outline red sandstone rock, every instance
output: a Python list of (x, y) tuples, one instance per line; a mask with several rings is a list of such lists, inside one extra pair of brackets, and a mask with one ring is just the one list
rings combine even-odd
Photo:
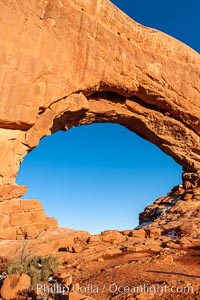
[(147, 236), (146, 232), (142, 227), (141, 229), (135, 230), (127, 230), (122, 232), (122, 234), (127, 236), (130, 237), (146, 238)]
[(38, 200), (26, 200), (15, 199), (7, 201), (0, 202), (0, 222), (1, 226), (0, 233), (0, 239), (28, 239), (35, 238), (42, 232), (53, 228), (57, 228), (57, 221), (53, 218), (47, 217), (43, 210), (43, 207)]
[(21, 204), (21, 201), (18, 199), (14, 199), (12, 200), (1, 202), (0, 203), (0, 213), (4, 215), (9, 215), (13, 214), (24, 213), (24, 210)]
[(93, 235), (89, 237), (87, 242), (90, 243), (94, 244), (92, 243), (96, 244), (95, 243), (99, 244), (101, 240), (99, 236), (100, 235)]
[(60, 284), (64, 284), (69, 287), (71, 286), (72, 282), (72, 275), (68, 272), (64, 272), (60, 273), (61, 272), (53, 274), (53, 279), (58, 281)]
[(155, 238), (160, 236), (161, 234), (161, 229), (156, 227), (157, 228), (153, 227), (151, 228), (148, 230), (147, 229), (148, 234), (151, 238)]
[(118, 244), (126, 240), (126, 237), (119, 232), (120, 231), (114, 230), (110, 230), (102, 232), (100, 236), (100, 240), (104, 242), (109, 242), (114, 244)]
[(39, 200), (32, 200), (24, 201), (26, 200), (21, 200), (20, 203), (22, 208), (25, 212), (34, 211), (43, 211), (43, 209), (44, 209)]
[(80, 293), (74, 292), (69, 292), (69, 294), (66, 298), (66, 300), (95, 300), (94, 298), (84, 295)]
[(12, 185), (0, 185), (0, 202), (3, 201), (17, 198), (23, 196), (27, 191), (27, 190), (26, 186)]
[[(184, 167), (183, 186), (172, 195), (165, 197), (146, 209), (140, 217), (142, 223), (155, 221), (166, 233), (171, 228), (180, 228), (180, 217), (191, 217), (198, 209), (199, 193), (194, 193), (192, 197), (184, 195), (200, 186), (200, 162), (199, 143), (200, 125), (199, 93), (200, 79), (199, 73), (200, 59), (198, 53), (169, 36), (156, 30), (142, 26), (126, 16), (108, 1), (79, 0), (47, 1), (10, 1), (0, 0), (1, 23), (0, 32), (1, 39), (0, 72), (1, 83), (0, 130), (0, 201), (8, 200), (15, 202), (0, 207), (0, 225), (1, 223), (0, 239), (33, 238), (46, 228), (54, 228), (58, 225), (54, 219), (47, 218), (39, 202), (27, 204), (22, 202), (18, 205), (16, 199), (25, 193), (26, 187), (14, 185), (20, 164), (27, 153), (37, 146), (40, 139), (61, 129), (67, 130), (74, 126), (99, 122), (114, 122), (122, 125), (153, 143)], [(100, 235), (101, 240), (116, 243), (124, 242), (126, 237), (117, 233)], [(60, 242), (54, 240), (52, 247), (60, 246)]]
[(14, 299), (17, 295), (18, 292), (27, 289), (29, 286), (30, 288), (31, 281), (30, 277), (28, 275), (24, 274), (18, 275), (20, 274), (10, 274), (4, 281), (1, 290), (1, 295), (3, 299), (7, 300)]
[(186, 171), (193, 172), (200, 170), (199, 147), (199, 87), (200, 83), (199, 72), (200, 59), (198, 54), (187, 46), (163, 33), (140, 25), (129, 18), (108, 1), (63, 0), (62, 4), (54, 0), (49, 2), (23, 1), (18, 4), (1, 0), (0, 4), (1, 12), (1, 24), (0, 33), (2, 42), (0, 59), (2, 68), (0, 74), (2, 78), (0, 118), (0, 138), (1, 157), (0, 184), (5, 185), (14, 183), (20, 163), (27, 152), (37, 145), (42, 137), (60, 129), (67, 129), (75, 125), (92, 123), (96, 121), (119, 122), (158, 146), (183, 166)]
[[(44, 231), (35, 239), (31, 241), (28, 241), (27, 245), (26, 250), (29, 255), (43, 255), (41, 256), (47, 255), (52, 253), (57, 254), (59, 251), (59, 249), (67, 249), (64, 251), (68, 251), (67, 250), (68, 245), (74, 245), (78, 240), (80, 246), (87, 242), (88, 239), (90, 235), (89, 233), (85, 231), (81, 231), (73, 230), (65, 228), (58, 228), (56, 229), (50, 229), (46, 231)], [(1, 248), (1, 243), (0, 245), (0, 250)]]
[(4, 228), (0, 228), (0, 240), (16, 240), (17, 236), (17, 229), (14, 227), (2, 227)]

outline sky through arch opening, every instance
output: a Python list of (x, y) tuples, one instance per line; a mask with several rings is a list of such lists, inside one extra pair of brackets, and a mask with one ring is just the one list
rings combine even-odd
[(40, 199), (48, 216), (56, 217), (60, 226), (68, 227), (73, 229), (86, 230), (94, 234), (109, 229), (123, 230), (133, 228), (138, 225), (138, 215), (145, 207), (153, 202), (157, 197), (165, 195), (175, 185), (181, 183), (181, 167), (170, 157), (165, 154), (157, 147), (120, 125), (114, 124), (97, 124), (75, 127), (66, 132), (59, 131), (51, 136), (44, 138), (36, 148), (26, 157), (21, 166), (17, 180), (18, 184), (24, 184), (28, 186), (28, 192), (23, 198), (28, 199)]

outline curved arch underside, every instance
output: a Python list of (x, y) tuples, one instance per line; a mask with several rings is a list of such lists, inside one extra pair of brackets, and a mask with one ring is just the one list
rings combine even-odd
[(95, 122), (113, 122), (121, 124), (153, 143), (176, 160), (186, 172), (198, 172), (200, 168), (200, 152), (199, 148), (200, 116), (199, 91), (200, 81), (200, 59), (198, 53), (171, 37), (153, 29), (142, 26), (129, 18), (107, 0), (67, 0), (57, 1), (53, 0), (43, 1), (10, 1), (0, 0), (1, 20), (1, 67), (0, 74), (1, 82), (0, 137), (1, 154), (0, 185), (14, 184), (17, 175), (20, 163), (28, 151), (37, 146), (42, 137), (58, 130), (66, 130), (73, 126)]

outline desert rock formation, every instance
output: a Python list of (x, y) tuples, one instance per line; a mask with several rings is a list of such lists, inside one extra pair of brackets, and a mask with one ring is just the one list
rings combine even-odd
[[(16, 211), (10, 212), (10, 216), (0, 213), (0, 222), (9, 230), (9, 223), (12, 231), (6, 238), (15, 239), (19, 231), (21, 236), (27, 236), (17, 218), (23, 217), (24, 226), (32, 222), (37, 223), (37, 230), (42, 231), (45, 223), (49, 228), (56, 227), (56, 222), (48, 219), (40, 209), (38, 223), (34, 218), (34, 212), (28, 212), (29, 217), (21, 216), (22, 202), (19, 198), (25, 193), (25, 188), (17, 186), (15, 182), (20, 164), (27, 153), (37, 146), (42, 138), (59, 130), (67, 130), (75, 126), (97, 122), (112, 122), (121, 124), (154, 144), (177, 161), (183, 168), (185, 189), (199, 187), (200, 154), (199, 145), (200, 123), (199, 87), (200, 83), (200, 56), (187, 46), (163, 33), (136, 23), (120, 11), (107, 0), (76, 0), (12, 1), (0, 0), (0, 33), (1, 37), (0, 48), (0, 86), (1, 90), (0, 123), (0, 199), (2, 207), (6, 206), (11, 211), (16, 207)], [(13, 226), (17, 226), (14, 234), (12, 230)], [(0, 235), (1, 240), (7, 236)], [(29, 237), (35, 237), (30, 232)]]
[(48, 218), (45, 213), (42, 206), (38, 200), (27, 200), (13, 199), (10, 201), (6, 201), (0, 202), (0, 221), (1, 225), (0, 232), (0, 239), (7, 240), (12, 240), (31, 239), (35, 238), (43, 231), (50, 229), (57, 228), (57, 223), (56, 219), (52, 218)]
[[(48, 230), (35, 239), (16, 241), (1, 241), (1, 255), (3, 250), (2, 243), (6, 250), (6, 254), (13, 257), (19, 257), (23, 260), (31, 255), (43, 255), (51, 253), (59, 258), (60, 263), (58, 274), (53, 277), (59, 277), (66, 285), (71, 287), (75, 294), (71, 293), (69, 298), (66, 296), (62, 298), (62, 294), (56, 299), (72, 299), (119, 300), (159, 299), (168, 300), (181, 299), (194, 300), (198, 300), (200, 292), (199, 281), (199, 274), (200, 268), (199, 263), (200, 245), (200, 241), (198, 237), (188, 238), (185, 237), (172, 239), (168, 236), (158, 236), (155, 231), (148, 235), (148, 230), (142, 228), (136, 231), (134, 230), (118, 231), (107, 231), (95, 236), (91, 236), (86, 232), (76, 231), (65, 229)], [(3, 292), (8, 294), (10, 289), (8, 284), (11, 280), (10, 276), (3, 286)], [(171, 293), (170, 290), (173, 287), (179, 287), (179, 291)], [(144, 290), (145, 286), (152, 287), (151, 291)], [(120, 287), (120, 291), (116, 290), (116, 286)], [(132, 287), (140, 287), (138, 290)], [(28, 299), (20, 297), (18, 299)], [(157, 291), (153, 289), (154, 285)], [(184, 287), (188, 288), (184, 291)], [(82, 248), (81, 252), (78, 251)]]

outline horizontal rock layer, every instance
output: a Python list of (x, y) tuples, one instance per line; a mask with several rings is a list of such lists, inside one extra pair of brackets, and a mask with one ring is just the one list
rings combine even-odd
[(13, 199), (8, 201), (0, 202), (0, 222), (1, 226), (0, 231), (0, 240), (11, 240), (32, 239), (37, 237), (40, 233), (49, 229), (53, 229), (57, 228), (57, 221), (53, 218), (47, 217), (43, 209), (43, 207), (38, 200), (27, 200)]

